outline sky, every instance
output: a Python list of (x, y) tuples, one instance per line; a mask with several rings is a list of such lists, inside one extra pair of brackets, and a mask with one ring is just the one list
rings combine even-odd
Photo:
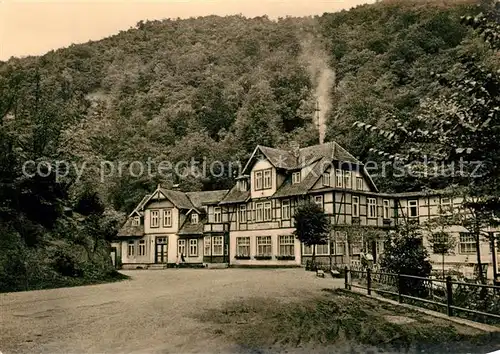
[(82, 43), (92, 40), (98, 40), (135, 26), (139, 20), (159, 20), (167, 18), (187, 18), (214, 14), (219, 15), (242, 14), (248, 17), (267, 15), (271, 18), (294, 16), (314, 15), (346, 9), (365, 3), (371, 3), (375, 0), (178, 0), (106, 0), (67, 0), (55, 1), (33, 0), (0, 0), (0, 60), (6, 60), (13, 56), (41, 55), (53, 49), (69, 46), (73, 43)]

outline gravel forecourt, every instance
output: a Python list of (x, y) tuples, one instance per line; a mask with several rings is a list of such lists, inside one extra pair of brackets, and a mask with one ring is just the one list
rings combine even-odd
[(285, 301), (292, 301), (319, 293), (325, 288), (342, 287), (343, 279), (320, 278), (302, 269), (168, 269), (164, 270), (150, 270), (122, 271), (132, 279), (114, 283), (80, 287), (0, 294), (0, 350), (3, 354), (14, 353), (227, 353), (242, 352), (241, 348), (219, 336), (214, 336), (209, 324), (196, 319), (198, 314), (209, 309), (222, 309), (226, 302), (258, 297), (272, 298)]

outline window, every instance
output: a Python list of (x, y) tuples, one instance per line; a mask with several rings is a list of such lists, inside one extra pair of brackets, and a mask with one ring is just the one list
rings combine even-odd
[(254, 175), (255, 177), (255, 190), (259, 190), (263, 189), (262, 187), (263, 179), (263, 175), (262, 171), (256, 171)]
[(343, 187), (342, 170), (338, 169), (336, 171), (336, 187), (341, 188)]
[(256, 203), (256, 221), (258, 222), (262, 222), (263, 220), (263, 203)]
[(347, 188), (351, 188), (351, 172), (349, 171), (344, 171), (344, 187)]
[(221, 223), (222, 221), (222, 212), (220, 207), (215, 207), (214, 210), (214, 223)]
[(312, 246), (308, 246), (304, 244), (303, 245), (303, 255), (312, 255)]
[(170, 209), (166, 209), (163, 211), (164, 217), (164, 227), (171, 227), (172, 225), (172, 210)]
[(383, 200), (383, 218), (385, 219), (389, 219), (390, 217), (390, 205), (389, 200)]
[(470, 233), (460, 233), (460, 253), (476, 253), (476, 244), (474, 236)]
[(376, 254), (379, 255), (383, 253), (384, 249), (384, 241), (382, 240), (377, 240), (376, 243)]
[(191, 215), (191, 223), (193, 224), (197, 224), (199, 220), (199, 217), (197, 213), (193, 212)]
[(272, 220), (271, 206), (271, 202), (265, 202), (264, 205), (264, 221), (268, 221)]
[(236, 247), (237, 245), (236, 252), (236, 256), (241, 257), (250, 257), (250, 237), (237, 237), (236, 240)]
[(239, 183), (240, 191), (243, 191), (241, 192), (247, 191), (247, 181), (243, 179), (242, 179), (238, 181), (240, 182)]
[(316, 254), (319, 255), (329, 255), (329, 243), (322, 245), (316, 245)]
[(322, 182), (323, 186), (328, 186), (329, 188), (330, 184), (330, 173), (326, 172), (327, 173), (323, 173)]
[(132, 220), (132, 226), (140, 226), (140, 216), (135, 216)]
[(377, 207), (375, 198), (367, 198), (368, 206), (368, 217), (371, 218), (375, 218), (377, 217), (377, 213), (376, 209)]
[(128, 244), (128, 254), (129, 258), (130, 256), (134, 256), (135, 250), (135, 241), (129, 241)]
[(453, 204), (451, 198), (441, 198), (441, 203), (440, 208), (441, 206), (440, 212), (443, 214), (451, 213), (453, 209)]
[(292, 184), (296, 184), (300, 183), (301, 179), (301, 173), (299, 172), (294, 172), (292, 175)]
[(359, 217), (359, 197), (357, 196), (353, 196), (352, 199), (352, 217)]
[(279, 255), (282, 256), (293, 256), (295, 255), (294, 244), (294, 236), (292, 235), (281, 235), (283, 236), (279, 236)]
[(319, 196), (314, 196), (314, 203), (318, 205), (322, 208), (323, 208), (323, 196), (321, 195), (317, 195)]
[(268, 189), (272, 188), (272, 170), (270, 169), (264, 171), (264, 176), (263, 187), (264, 189)]
[(189, 242), (189, 256), (192, 257), (197, 257), (198, 255), (198, 239), (190, 239)]
[(345, 242), (345, 238), (343, 234), (341, 232), (337, 231), (336, 233), (335, 242), (335, 254), (338, 255), (344, 255)]
[(254, 220), (254, 216), (253, 203), (251, 203), (250, 202), (249, 207), (247, 210), (247, 219), (249, 222)]
[(246, 223), (247, 221), (247, 214), (246, 205), (240, 205), (239, 208), (239, 222), (242, 223)]
[(357, 177), (356, 180), (356, 189), (359, 190), (363, 190), (363, 178), (361, 177)]
[(204, 239), (204, 255), (206, 256), (210, 256), (211, 254), (211, 237), (209, 236), (205, 236)]
[(290, 201), (288, 200), (283, 200), (282, 203), (282, 220), (289, 220), (291, 215), (290, 210)]
[(166, 244), (167, 242), (167, 238), (165, 237), (157, 237), (156, 239), (156, 243), (159, 244)]
[(145, 256), (146, 254), (146, 249), (145, 240), (141, 240), (140, 239), (139, 244), (138, 250), (139, 256)]
[(408, 203), (408, 213), (409, 217), (418, 217), (418, 201), (416, 200), (409, 200)]
[(151, 214), (150, 226), (153, 228), (159, 227), (159, 211), (157, 210), (152, 210), (150, 216)]
[(217, 256), (222, 256), (223, 254), (223, 236), (214, 236), (213, 239), (213, 246), (212, 255)]
[(272, 255), (272, 251), (271, 236), (258, 236), (257, 239), (257, 256), (270, 256)]
[(357, 255), (361, 253), (362, 246), (362, 242), (358, 240), (351, 242), (351, 247), (352, 255)]
[(449, 250), (450, 249), (446, 249), (448, 244), (447, 235), (440, 232), (439, 232), (432, 234), (430, 239), (432, 242), (433, 253), (437, 254), (441, 254), (445, 253), (446, 254)]
[(179, 239), (178, 242), (178, 255), (182, 255), (180, 254), (186, 255), (186, 240), (184, 239)]

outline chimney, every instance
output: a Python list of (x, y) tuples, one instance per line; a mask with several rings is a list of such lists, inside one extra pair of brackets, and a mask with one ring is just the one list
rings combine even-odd
[(181, 190), (180, 189), (180, 185), (178, 184), (173, 184), (172, 186), (172, 190), (177, 191)]
[(296, 141), (291, 141), (289, 144), (290, 148), (289, 150), (292, 155), (296, 160), (297, 164), (300, 154), (300, 146), (298, 142)]

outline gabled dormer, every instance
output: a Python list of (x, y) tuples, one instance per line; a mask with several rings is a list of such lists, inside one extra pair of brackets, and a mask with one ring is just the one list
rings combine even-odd
[(195, 208), (185, 193), (180, 191), (164, 189), (159, 186), (158, 187), (145, 202), (143, 208), (145, 233), (174, 233), (179, 230), (179, 226), (183, 223), (187, 212)]

